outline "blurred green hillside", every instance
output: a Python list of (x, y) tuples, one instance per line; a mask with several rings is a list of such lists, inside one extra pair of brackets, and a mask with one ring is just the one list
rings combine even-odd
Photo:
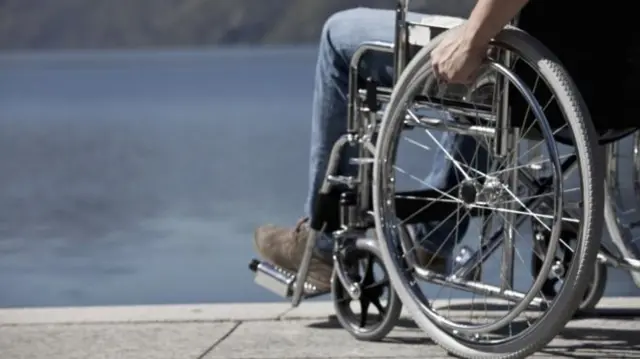
[[(171, 46), (201, 46), (206, 45), (307, 43), (316, 42), (324, 20), (331, 14), (341, 9), (363, 6), (393, 8), (395, 0), (0, 0), (0, 49), (120, 48)], [(475, 0), (413, 0), (412, 9), (422, 12), (456, 15), (466, 15)]]

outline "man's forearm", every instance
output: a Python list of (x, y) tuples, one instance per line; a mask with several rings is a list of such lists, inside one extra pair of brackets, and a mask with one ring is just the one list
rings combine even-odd
[(464, 35), (472, 45), (483, 45), (487, 43), (506, 25), (516, 16), (523, 7), (527, 4), (529, 0), (477, 0), (477, 3), (472, 12), (465, 26)]

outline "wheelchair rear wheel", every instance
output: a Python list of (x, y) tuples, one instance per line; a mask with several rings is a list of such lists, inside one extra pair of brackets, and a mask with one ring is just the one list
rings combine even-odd
[[(535, 82), (525, 83), (519, 70), (493, 62), (486, 68), (497, 73), (500, 87), (495, 90), (490, 108), (464, 98), (447, 101), (440, 93), (424, 100), (425, 84), (433, 83), (429, 55), (443, 35), (434, 39), (415, 56), (398, 80), (385, 111), (376, 145), (373, 175), (373, 206), (381, 253), (393, 287), (417, 324), (435, 341), (451, 353), (464, 358), (523, 358), (540, 349), (555, 337), (579, 307), (591, 278), (603, 223), (603, 196), (602, 192), (604, 157), (598, 150), (596, 133), (585, 105), (572, 81), (557, 59), (540, 43), (519, 29), (507, 28), (498, 35), (492, 45), (500, 53), (508, 53), (536, 74)], [(458, 270), (442, 274), (417, 265), (408, 240), (400, 229), (408, 222), (431, 222), (436, 228), (455, 219), (450, 232), (458, 232), (469, 223), (471, 217), (483, 219), (481, 248), (493, 253), (497, 247), (495, 238), (502, 236), (503, 253), (500, 277), (511, 278), (510, 283), (491, 286), (471, 280)], [(408, 192), (397, 191), (398, 176), (407, 172), (398, 166), (399, 142), (407, 121), (415, 128), (423, 128), (456, 169), (459, 183), (452, 189), (433, 188)], [(474, 303), (461, 313), (470, 315), (470, 319), (447, 318), (440, 312), (444, 308), (421, 287), (424, 282), (510, 300), (507, 309), (488, 315), (485, 323), (470, 323), (477, 315)], [(547, 253), (537, 253), (543, 262), (538, 275), (531, 279), (526, 290), (516, 290), (513, 279), (514, 271), (504, 266), (518, 257), (523, 262), (526, 272), (530, 274), (528, 257), (519, 253), (514, 238), (525, 224), (524, 218), (531, 218), (550, 231)], [(473, 137), (477, 148), (483, 147), (486, 155), (494, 154), (493, 140), (504, 133), (514, 147), (502, 152), (496, 161), (480, 160), (473, 154), (474, 163), (462, 163), (459, 154), (448, 153), (429, 131), (434, 128)], [(521, 122), (513, 122), (507, 134), (504, 128), (492, 128), (497, 121), (496, 111), (505, 101), (499, 88), (512, 87), (528, 106)], [(574, 253), (564, 283), (553, 299), (545, 298), (541, 291), (553, 264), (553, 254), (560, 245)], [(536, 175), (539, 163), (521, 163), (522, 152), (518, 144), (534, 141), (548, 153), (549, 159), (542, 164), (551, 170), (551, 176)], [(577, 199), (567, 195), (565, 178), (570, 169), (577, 169)], [(563, 242), (559, 234), (565, 225), (574, 226), (580, 235), (573, 245)], [(545, 114), (549, 102), (555, 102), (556, 110), (563, 118), (548, 118)], [(489, 226), (485, 221), (497, 218), (506, 222), (501, 226)], [(561, 137), (563, 143), (572, 145), (573, 153), (559, 154), (570, 151), (556, 142)], [(546, 85), (546, 95), (537, 96), (538, 84)], [(534, 313), (530, 310), (533, 303), (543, 311)], [(459, 259), (450, 266), (465, 264), (468, 260)], [(427, 188), (430, 184), (410, 175)], [(492, 229), (494, 234), (488, 239), (484, 235)], [(410, 201), (422, 203), (407, 206)], [(481, 253), (476, 258), (489, 258)], [(529, 114), (536, 118), (527, 121)], [(485, 301), (484, 308), (492, 306)], [(525, 136), (516, 138), (521, 131)], [(455, 233), (456, 242), (461, 234)]]

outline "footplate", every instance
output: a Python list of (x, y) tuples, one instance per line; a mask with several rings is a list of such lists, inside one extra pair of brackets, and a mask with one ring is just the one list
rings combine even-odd
[[(249, 269), (255, 273), (255, 277), (254, 282), (268, 290), (284, 298), (291, 298), (293, 294), (295, 286), (297, 285), (295, 278), (295, 273), (272, 264), (265, 261), (261, 261), (257, 259), (253, 259), (249, 265)], [(307, 299), (326, 294), (329, 292), (325, 291), (319, 291), (312, 283), (304, 282), (303, 298)]]

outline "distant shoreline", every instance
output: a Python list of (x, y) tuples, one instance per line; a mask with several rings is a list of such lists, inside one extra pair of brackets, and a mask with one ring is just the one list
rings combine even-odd
[(15, 55), (60, 54), (79, 55), (85, 54), (108, 53), (118, 53), (122, 52), (131, 53), (139, 52), (144, 53), (151, 53), (155, 52), (160, 53), (189, 52), (221, 52), (253, 50), (261, 50), (264, 56), (264, 51), (272, 50), (276, 51), (281, 50), (292, 50), (299, 48), (302, 50), (307, 50), (318, 46), (317, 42), (306, 42), (304, 43), (293, 43), (289, 44), (283, 43), (266, 44), (258, 43), (244, 43), (194, 46), (186, 45), (164, 46), (115, 47), (79, 48), (53, 48), (49, 49), (35, 48), (16, 48), (0, 49), (0, 57), (5, 57)]
[[(48, 51), (85, 49), (95, 50), (215, 47), (226, 48), (240, 46), (293, 46), (317, 43), (325, 20), (338, 11), (363, 6), (367, 7), (392, 9), (396, 5), (394, 0), (270, 0), (266, 1), (244, 0), (192, 0), (188, 1), (158, 0), (115, 1), (111, 0), (5, 0), (0, 2), (0, 51), (22, 51), (37, 50)], [(416, 12), (424, 13), (466, 16), (476, 0), (411, 0), (412, 7)], [(389, 13), (391, 21), (394, 14)]]

